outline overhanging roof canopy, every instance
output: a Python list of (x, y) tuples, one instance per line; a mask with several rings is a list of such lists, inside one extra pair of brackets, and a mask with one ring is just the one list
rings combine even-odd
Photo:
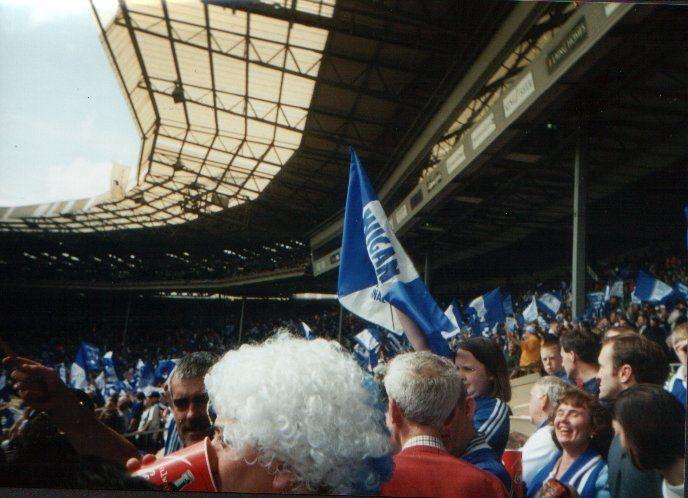
[[(156, 2), (131, 0), (122, 3), (114, 18), (108, 22), (100, 1), (91, 3), (100, 30), (102, 42), (120, 83), (142, 140), (135, 186), (122, 195), (113, 194), (60, 207), (61, 211), (51, 216), (50, 210), (38, 206), (0, 213), (0, 220), (29, 219), (20, 228), (25, 230), (72, 231), (88, 232), (127, 228), (138, 228), (181, 223), (256, 199), (299, 147), (328, 34), (326, 30), (280, 19), (196, 1), (168, 1)], [(298, 1), (282, 7), (299, 9), (314, 15), (328, 17), (332, 15), (334, 0)]]

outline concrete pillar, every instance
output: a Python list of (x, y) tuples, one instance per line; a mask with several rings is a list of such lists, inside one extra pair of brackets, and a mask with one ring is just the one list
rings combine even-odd
[(584, 129), (579, 129), (574, 161), (574, 187), (573, 210), (573, 233), (572, 256), (572, 309), (573, 317), (582, 317), (584, 313), (585, 301), (586, 247), (587, 217), (587, 190), (586, 137)]

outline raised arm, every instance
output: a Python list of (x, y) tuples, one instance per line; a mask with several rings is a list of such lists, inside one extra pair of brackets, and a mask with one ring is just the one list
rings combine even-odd
[(139, 456), (136, 447), (122, 436), (98, 420), (95, 414), (82, 405), (74, 394), (62, 381), (56, 371), (31, 360), (20, 357), (7, 357), (2, 360), (4, 365), (14, 369), (11, 376), (17, 383), (17, 389), (21, 398), (27, 406), (46, 413), (54, 424), (63, 432), (78, 453), (97, 456), (115, 463), (124, 466), (129, 458)]
[(430, 350), (426, 337), (414, 321), (400, 310), (393, 308), (395, 315), (399, 321), (410, 343), (416, 351), (423, 351)]

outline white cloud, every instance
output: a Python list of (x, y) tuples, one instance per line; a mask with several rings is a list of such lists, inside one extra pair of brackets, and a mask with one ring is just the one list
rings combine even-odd
[(92, 197), (109, 191), (110, 172), (112, 167), (112, 162), (94, 162), (82, 157), (78, 157), (67, 164), (51, 164), (40, 174), (28, 175), (22, 179), (22, 188), (14, 188), (10, 190), (0, 191), (0, 206), (13, 206), (51, 202)]

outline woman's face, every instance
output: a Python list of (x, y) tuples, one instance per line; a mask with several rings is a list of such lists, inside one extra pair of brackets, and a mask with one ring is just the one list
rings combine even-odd
[(673, 347), (674, 350), (679, 360), (682, 365), (688, 365), (688, 340), (682, 340), (676, 342)]
[(215, 433), (210, 445), (209, 452), (213, 474), (219, 492), (260, 493), (277, 493), (282, 490), (275, 488), (275, 473), (256, 461), (258, 455), (256, 451), (248, 448), (240, 451), (235, 450), (225, 443), (222, 437), (222, 429), (223, 425), (232, 421), (217, 419), (215, 427)]
[(565, 450), (568, 448), (580, 448), (588, 445), (592, 434), (592, 417), (588, 408), (575, 406), (564, 403), (557, 408), (555, 413), (554, 424), (555, 434), (560, 444)]
[(481, 396), (485, 395), (490, 391), (494, 378), (487, 370), (484, 364), (480, 362), (468, 351), (459, 349), (456, 354), (455, 362), (461, 377), (465, 383), (468, 395), (473, 396)]

